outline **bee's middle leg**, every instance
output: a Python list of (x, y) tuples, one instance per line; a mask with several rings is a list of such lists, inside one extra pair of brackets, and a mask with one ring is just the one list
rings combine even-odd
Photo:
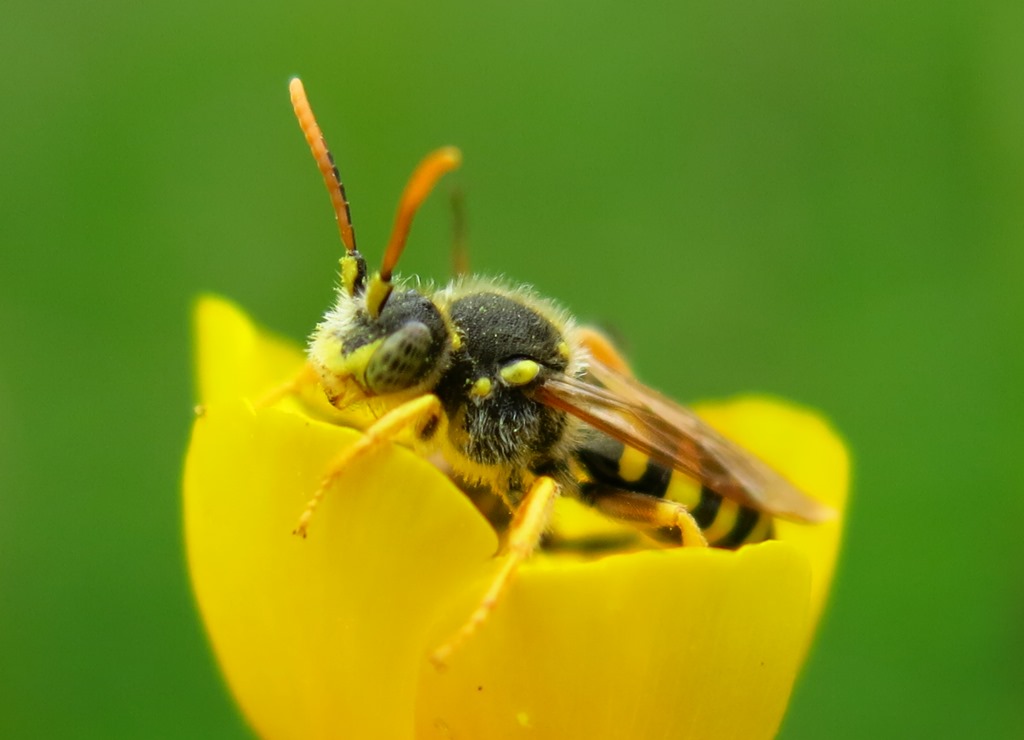
[(594, 358), (620, 373), (630, 377), (634, 375), (627, 361), (611, 340), (606, 334), (595, 327), (587, 326), (582, 326), (577, 328), (577, 336), (582, 346), (588, 350)]
[(452, 653), (474, 634), (487, 619), (522, 563), (535, 551), (547, 527), (554, 503), (559, 494), (559, 486), (551, 477), (542, 476), (537, 478), (518, 507), (508, 530), (506, 546), (502, 564), (476, 609), (460, 629), (430, 655), (431, 662), (439, 669), (443, 669)]

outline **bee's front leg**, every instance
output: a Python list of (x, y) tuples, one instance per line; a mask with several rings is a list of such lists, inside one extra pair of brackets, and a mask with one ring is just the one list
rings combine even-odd
[(286, 397), (299, 394), (305, 388), (315, 385), (319, 382), (319, 375), (314, 367), (307, 361), (299, 371), (286, 381), (275, 387), (254, 402), (254, 408), (259, 409), (268, 408)]
[(353, 461), (392, 440), (407, 428), (421, 428), (441, 414), (441, 402), (434, 394), (426, 394), (403, 403), (387, 412), (365, 430), (359, 440), (344, 450), (331, 464), (321, 480), (320, 484), (304, 510), (293, 533), (305, 537), (311, 519), (316, 509), (328, 490), (336, 481), (340, 475)]

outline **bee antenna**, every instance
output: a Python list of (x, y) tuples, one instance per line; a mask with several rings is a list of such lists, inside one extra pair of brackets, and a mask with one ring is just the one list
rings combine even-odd
[(356, 253), (356, 243), (354, 230), (352, 225), (349, 205), (341, 178), (307, 98), (302, 82), (297, 76), (290, 80), (289, 87), (291, 100), (295, 114), (326, 185), (334, 208), (341, 240), (348, 254)]
[(392, 233), (383, 258), (380, 277), (385, 283), (390, 282), (393, 271), (404, 248), (412, 220), (417, 210), (441, 177), (461, 164), (462, 158), (460, 150), (454, 147), (446, 147), (430, 153), (418, 166), (410, 178), (400, 200)]

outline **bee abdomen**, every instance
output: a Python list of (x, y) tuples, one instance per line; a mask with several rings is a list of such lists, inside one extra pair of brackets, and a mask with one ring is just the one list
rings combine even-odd
[[(734, 549), (744, 545), (763, 541), (773, 536), (772, 519), (767, 513), (741, 505), (716, 493), (705, 486), (699, 486), (699, 502), (689, 510), (712, 546), (729, 549)], [(686, 485), (696, 487), (692, 481), (685, 480)], [(674, 474), (673, 478), (683, 478), (682, 474)]]
[[(601, 436), (589, 441), (577, 450), (575, 456), (587, 475), (580, 485), (580, 497), (587, 501), (614, 491), (627, 491), (675, 501), (686, 506), (712, 546), (731, 549), (772, 538), (772, 520), (770, 515), (728, 499), (684, 475), (654, 461), (642, 453), (606, 436)], [(678, 531), (655, 533), (662, 539), (679, 541)]]

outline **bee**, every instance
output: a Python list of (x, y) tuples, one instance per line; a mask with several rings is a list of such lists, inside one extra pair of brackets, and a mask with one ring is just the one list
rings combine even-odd
[(547, 527), (556, 497), (572, 496), (610, 517), (683, 546), (735, 547), (770, 537), (773, 517), (816, 523), (832, 517), (832, 510), (805, 495), (765, 463), (719, 434), (692, 412), (639, 382), (611, 343), (597, 331), (577, 325), (566, 311), (530, 290), (491, 279), (461, 275), (442, 288), (428, 289), (393, 279), (416, 210), (440, 178), (462, 162), (458, 149), (443, 148), (427, 156), (414, 172), (403, 193), (381, 267), (373, 275), (357, 248), (344, 186), (298, 78), (289, 83), (293, 108), (330, 193), (344, 250), (336, 301), (310, 337), (307, 368), (279, 392), (290, 392), (307, 383), (319, 383), (331, 404), (341, 410), (362, 402), (375, 410), (376, 419), (327, 471), (299, 519), (295, 532), (305, 538), (317, 506), (352, 461), (397, 438), (409, 438), (421, 454), (439, 456), (453, 477), (467, 489), (488, 487), (512, 513), (505, 536), (503, 562), (473, 614), (430, 658), (439, 666), (484, 623), (520, 565), (535, 551)]

